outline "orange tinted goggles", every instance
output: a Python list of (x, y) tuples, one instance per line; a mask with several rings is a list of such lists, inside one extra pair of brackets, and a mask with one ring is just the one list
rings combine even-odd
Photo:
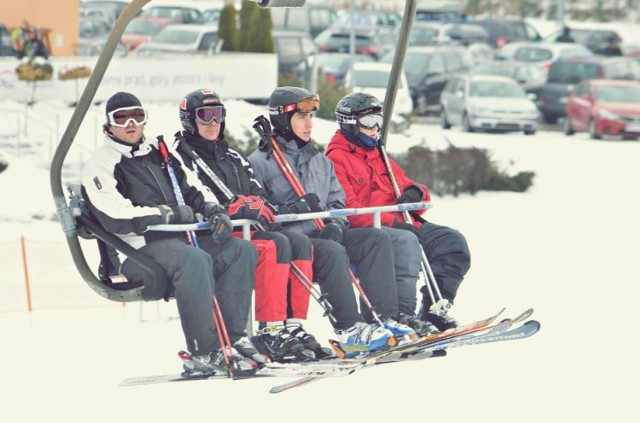
[(319, 99), (316, 95), (314, 97), (301, 100), (299, 102), (290, 104), (283, 107), (284, 113), (294, 111), (301, 113), (311, 113), (317, 111), (319, 108)]

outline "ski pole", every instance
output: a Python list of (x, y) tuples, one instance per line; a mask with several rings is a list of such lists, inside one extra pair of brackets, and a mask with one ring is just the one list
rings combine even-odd
[[(195, 150), (190, 147), (187, 142), (181, 142), (181, 147), (189, 157), (193, 160), (194, 164), (202, 170), (205, 174), (216, 186), (224, 196), (227, 201), (231, 199), (234, 195), (233, 193), (215, 173), (211, 169)], [(291, 262), (291, 271), (295, 277), (325, 311), (323, 316), (328, 316), (333, 323), (336, 323), (336, 320), (332, 313), (333, 308), (325, 296), (316, 289), (313, 284), (300, 268), (293, 262)], [(254, 225), (258, 231), (266, 231), (262, 224), (258, 223)]]
[[(421, 268), (425, 278), (425, 282), (432, 304), (442, 301), (442, 296), (438, 286), (422, 244), (420, 244), (421, 258)], [(389, 159), (385, 149), (383, 145), (380, 145), (379, 148), (396, 196), (398, 199), (401, 195), (400, 190)], [(402, 214), (406, 223), (413, 224), (413, 221), (408, 211), (404, 210)], [(436, 302), (436, 295), (438, 299)]]
[[(263, 116), (256, 118), (256, 122), (253, 127), (264, 142), (271, 146), (273, 150), (273, 156), (278, 166), (293, 189), (295, 194), (299, 197), (306, 195), (304, 188), (296, 175), (290, 166), (279, 147), (274, 137), (266, 133), (264, 125), (268, 124)], [(382, 327), (384, 327), (383, 322), (352, 271), (348, 269), (349, 275), (352, 282), (356, 288), (360, 296), (376, 321)], [(320, 219), (313, 219), (318, 229), (324, 228), (324, 222)]]
[[(231, 363), (231, 344), (217, 299), (214, 292), (213, 299), (214, 306), (213, 309), (213, 315), (217, 336), (222, 348), (224, 360), (227, 365), (229, 376), (233, 378), (233, 367), (236, 365)], [(179, 185), (175, 172), (171, 163), (167, 146), (162, 135), (157, 136), (158, 146), (160, 152), (171, 181), (174, 192), (178, 205), (184, 205), (186, 204)], [(196, 248), (200, 248), (196, 235), (194, 231), (187, 231), (190, 244)]]

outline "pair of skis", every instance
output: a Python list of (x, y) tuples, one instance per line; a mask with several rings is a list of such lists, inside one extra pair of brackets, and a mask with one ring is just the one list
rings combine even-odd
[[(363, 356), (349, 359), (334, 358), (311, 362), (297, 363), (267, 363), (253, 374), (235, 377), (236, 380), (261, 377), (298, 377), (294, 381), (273, 387), (269, 392), (278, 393), (328, 377), (340, 377), (350, 375), (358, 370), (380, 364), (409, 360), (416, 360), (445, 355), (447, 349), (456, 347), (526, 338), (535, 334), (540, 328), (538, 321), (532, 320), (521, 323), (530, 317), (533, 311), (530, 309), (513, 319), (491, 324), (500, 316), (503, 311), (489, 318), (460, 327), (450, 331), (428, 336), (378, 352)], [(120, 386), (135, 386), (159, 383), (199, 380), (230, 379), (227, 373), (186, 377), (180, 374), (174, 374), (128, 378), (121, 382)], [(179, 357), (186, 362), (190, 359), (188, 353), (181, 352)]]
[[(464, 346), (528, 338), (538, 332), (541, 324), (535, 320), (527, 320), (532, 314), (534, 309), (529, 309), (514, 319), (508, 319), (492, 325), (490, 323), (497, 319), (500, 313), (494, 317), (459, 328), (453, 333), (443, 333), (425, 337), (413, 342), (389, 349), (377, 354), (362, 358), (358, 366), (352, 370), (349, 374), (353, 373), (357, 370), (377, 365), (395, 362), (415, 360), (445, 356), (448, 349)], [(308, 384), (312, 382), (322, 380), (323, 376), (306, 376), (287, 383), (274, 386), (270, 389), (269, 393), (279, 393)]]

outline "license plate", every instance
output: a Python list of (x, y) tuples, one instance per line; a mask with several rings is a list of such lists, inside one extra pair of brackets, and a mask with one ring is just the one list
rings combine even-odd
[(629, 124), (631, 125), (627, 125), (625, 129), (628, 132), (640, 132), (640, 124)]

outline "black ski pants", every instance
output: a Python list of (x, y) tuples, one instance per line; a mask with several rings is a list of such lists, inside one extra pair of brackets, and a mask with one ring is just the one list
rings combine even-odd
[[(463, 279), (470, 267), (470, 253), (466, 239), (460, 232), (449, 227), (438, 225), (425, 221), (419, 229), (421, 236), (421, 243), (443, 297), (453, 303)], [(428, 292), (424, 286), (421, 290), (423, 294), (423, 303), (428, 308), (432, 304)]]

